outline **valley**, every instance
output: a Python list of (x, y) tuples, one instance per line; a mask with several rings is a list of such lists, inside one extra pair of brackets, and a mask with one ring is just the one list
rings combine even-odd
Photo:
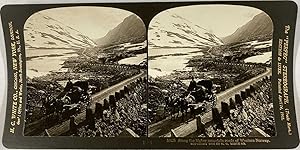
[[(25, 27), (27, 82), (27, 90), (26, 123), (24, 133), (27, 136), (51, 136), (68, 135), (85, 136), (89, 131), (82, 131), (86, 126), (90, 129), (86, 113), (90, 110), (97, 114), (99, 104), (104, 108), (101, 112), (103, 117), (92, 118), (100, 122), (105, 118), (103, 112), (109, 112), (108, 117), (113, 116), (115, 112), (124, 119), (128, 119), (122, 126), (114, 125), (118, 129), (118, 133), (104, 133), (100, 136), (118, 136), (127, 128), (132, 128), (137, 125), (140, 129), (134, 129), (141, 136), (145, 135), (146, 113), (139, 110), (138, 114), (132, 114), (122, 109), (115, 110), (114, 106), (109, 106), (108, 103), (112, 104), (112, 97), (115, 98), (115, 93), (118, 93), (128, 87), (132, 93), (126, 93), (126, 95), (132, 98), (128, 99), (124, 96), (117, 98), (121, 102), (114, 102), (121, 107), (131, 107), (126, 109), (134, 109), (146, 103), (144, 100), (144, 96), (141, 92), (145, 90), (145, 80), (147, 64), (145, 60), (147, 51), (144, 28), (140, 28), (141, 32), (130, 35), (120, 31), (128, 32), (129, 28), (135, 29), (132, 25), (143, 27), (143, 23), (134, 15), (130, 15), (121, 22), (100, 39), (93, 39), (78, 30), (63, 23), (43, 13), (39, 13), (32, 17)], [(73, 116), (76, 122), (78, 131), (71, 131), (69, 127), (69, 123)], [(98, 130), (105, 131), (109, 131), (110, 124), (106, 122), (106, 126), (99, 127)], [(135, 117), (143, 119), (139, 122), (133, 122), (130, 117)], [(132, 97), (134, 93), (140, 95), (140, 97)], [(138, 80), (140, 85), (129, 85), (133, 83), (137, 83)], [(138, 105), (134, 103), (140, 101)]]
[[(260, 136), (266, 135), (271, 136), (275, 135), (274, 119), (273, 115), (271, 94), (269, 90), (271, 81), (272, 51), (272, 22), (266, 14), (262, 13), (256, 15), (250, 20), (236, 29), (236, 31), (226, 37), (219, 38), (207, 29), (195, 24), (180, 16), (169, 11), (163, 13), (158, 17), (154, 19), (150, 25), (149, 40), (149, 93), (148, 112), (150, 121), (148, 129), (150, 137), (237, 137)], [(257, 88), (250, 93), (250, 88), (254, 86)], [(262, 135), (254, 134), (258, 129)], [(256, 105), (260, 105), (259, 110), (254, 108)], [(262, 87), (258, 88), (257, 85)]]

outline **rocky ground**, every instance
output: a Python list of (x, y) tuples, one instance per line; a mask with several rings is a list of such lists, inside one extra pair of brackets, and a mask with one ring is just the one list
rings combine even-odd
[(148, 102), (148, 107), (149, 119), (150, 123), (154, 123), (164, 118), (157, 119), (156, 114), (157, 116), (156, 111), (157, 111), (159, 106), (163, 105), (164, 107), (166, 104), (165, 97), (170, 97), (173, 99), (174, 99), (184, 93), (187, 88), (187, 86), (181, 82), (177, 80), (165, 80), (157, 78), (156, 79), (152, 78), (149, 78), (149, 89), (148, 93), (149, 97)]
[(259, 81), (257, 84), (258, 89), (255, 91), (257, 92), (243, 101), (243, 107), (238, 107), (235, 109), (230, 110), (230, 118), (223, 119), (224, 130), (220, 129), (215, 125), (212, 125), (206, 128), (206, 134), (199, 135), (199, 137), (228, 137), (226, 136), (233, 137), (248, 137), (252, 132), (254, 128), (258, 128), (262, 130), (270, 136), (276, 136), (275, 125), (274, 115), (273, 108), (273, 104), (271, 92), (271, 79), (266, 81)]
[(147, 122), (147, 109), (146, 104), (147, 102), (145, 97), (146, 95), (146, 84), (142, 84), (134, 88), (133, 92), (132, 92), (124, 98), (120, 99), (117, 103), (116, 109), (109, 108), (108, 110), (104, 110), (103, 115), (100, 119), (96, 119), (95, 124), (95, 129), (90, 129), (88, 125), (86, 125), (78, 129), (74, 135), (78, 135), (82, 137), (93, 137), (97, 136), (104, 137), (114, 137), (119, 136), (119, 134), (123, 132), (127, 127), (134, 131), (137, 135), (142, 136), (146, 136)]
[(27, 79), (27, 92), (26, 119), (26, 123), (34, 122), (35, 121), (43, 117), (47, 114), (47, 112), (44, 105), (46, 101), (54, 101), (56, 96), (58, 96), (60, 92), (60, 91), (64, 90), (62, 86), (55, 82), (45, 81)]

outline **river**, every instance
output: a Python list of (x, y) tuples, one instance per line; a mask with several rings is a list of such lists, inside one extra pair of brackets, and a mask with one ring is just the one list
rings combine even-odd
[(189, 70), (192, 68), (186, 67), (188, 62), (193, 56), (202, 55), (201, 49), (195, 48), (149, 48), (149, 58), (148, 62), (149, 68), (148, 72), (151, 77), (157, 77), (161, 76), (168, 75), (175, 71)]
[(26, 62), (26, 75), (30, 78), (46, 75), (53, 71), (59, 71), (62, 67), (62, 63), (63, 65), (64, 61), (71, 57), (74, 57), (79, 56), (74, 52), (76, 51), (65, 49), (27, 49), (26, 52), (26, 58), (28, 59)]
[(146, 61), (147, 55), (148, 54), (144, 53), (142, 54), (138, 54), (135, 56), (122, 59), (118, 61), (119, 64), (123, 64), (134, 65), (138, 65), (144, 61)]
[(271, 60), (272, 58), (272, 52), (264, 52), (263, 54), (249, 57), (244, 60), (246, 63), (265, 63)]
[[(195, 48), (149, 48), (149, 60), (148, 62), (149, 68), (148, 72), (150, 76), (155, 77), (162, 76), (170, 74), (176, 70), (178, 71), (185, 70), (189, 70), (192, 68), (186, 67), (187, 63), (193, 56), (202, 55), (201, 49)], [(31, 78), (41, 76), (48, 74), (53, 71), (59, 71), (61, 68), (64, 61), (71, 57), (79, 56), (73, 50), (61, 49), (31, 49), (26, 51), (26, 58), (32, 57), (36, 57), (30, 59), (26, 61), (27, 76)], [(145, 53), (143, 54), (139, 54), (133, 57), (124, 58), (117, 63), (121, 64), (139, 64), (146, 60), (147, 54)], [(271, 59), (272, 55), (272, 52), (266, 52), (261, 55), (253, 56), (246, 59), (245, 58), (245, 62), (251, 62), (264, 63)]]

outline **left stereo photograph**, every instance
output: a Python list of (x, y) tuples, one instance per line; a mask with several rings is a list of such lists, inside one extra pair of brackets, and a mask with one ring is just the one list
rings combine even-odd
[(138, 137), (146, 136), (147, 130), (147, 101), (146, 97), (147, 67), (146, 56), (147, 58), (147, 51), (146, 28), (142, 20), (136, 15), (126, 10), (108, 7), (77, 6), (75, 7), (64, 7), (48, 9), (37, 12), (30, 16), (26, 21), (24, 27), (24, 34), (26, 61), (26, 75), (27, 89), (26, 112), (24, 130), (24, 136), (61, 136), (102, 137), (130, 136), (134, 135)]
[(296, 148), (299, 142), (294, 96), (293, 59), (297, 12), (297, 4), (292, 1), (241, 1), (156, 2), (88, 3), (81, 1), (70, 3), (8, 4), (0, 8), (3, 36), (6, 74), (5, 118), (2, 143), (6, 148), (21, 149), (172, 149), (256, 149), (267, 148), (271, 149)]

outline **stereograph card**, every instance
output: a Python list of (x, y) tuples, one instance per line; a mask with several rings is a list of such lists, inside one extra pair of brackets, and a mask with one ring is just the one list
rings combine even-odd
[(9, 148), (173, 148), (181, 149), (246, 148), (295, 148), (299, 142), (293, 94), (293, 51), (297, 12), (297, 4), (291, 1), (233, 1), (231, 2), (168, 2), (112, 3), (42, 4), (6, 5), (1, 8), (1, 16), (5, 40), (8, 84), (6, 118), (3, 139), (3, 144)]

